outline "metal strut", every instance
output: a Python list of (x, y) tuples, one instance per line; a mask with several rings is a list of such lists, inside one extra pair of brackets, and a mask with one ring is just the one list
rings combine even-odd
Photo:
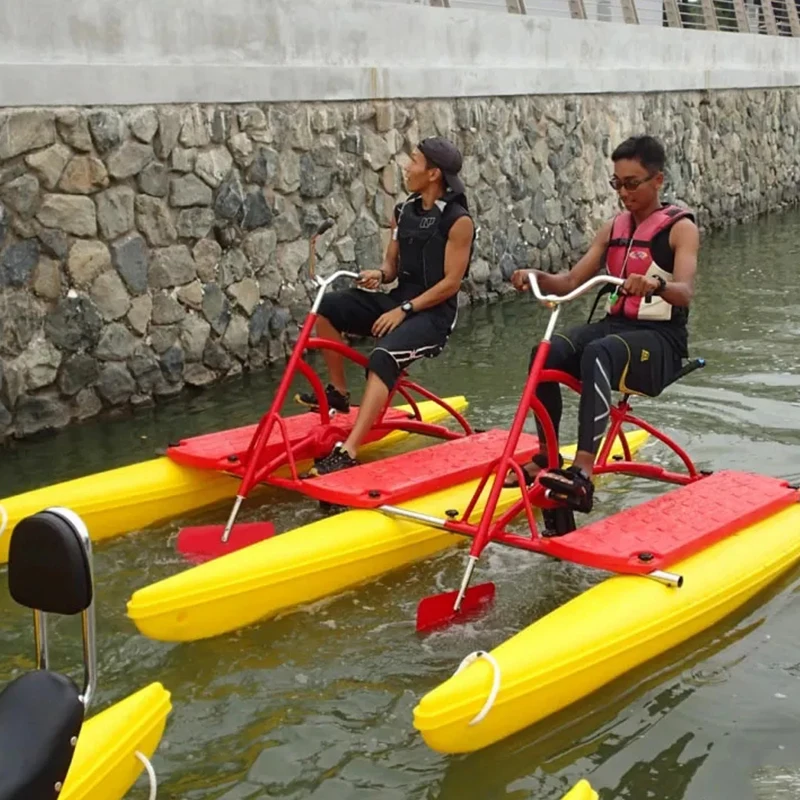
[(456, 612), (460, 611), (461, 604), (472, 576), (475, 566), (478, 560), (478, 556), (470, 555), (468, 558), (468, 562), (457, 597), (454, 604), (454, 611)]
[[(456, 535), (469, 536), (470, 534), (454, 528), (451, 520), (441, 518), (392, 505), (382, 505), (375, 509), (390, 516), (407, 519), (421, 523), (427, 526), (443, 530)], [(661, 570), (654, 570), (648, 573), (615, 573), (633, 576), (647, 577), (671, 588), (682, 588), (685, 578), (679, 574)], [(479, 556), (469, 555), (468, 562), (454, 606), (454, 611), (459, 611), (463, 598), (472, 576)], [(529, 547), (527, 549), (545, 556), (550, 556), (548, 552)], [(500, 542), (500, 543), (515, 546), (508, 542)], [(581, 564), (585, 566), (591, 565)]]

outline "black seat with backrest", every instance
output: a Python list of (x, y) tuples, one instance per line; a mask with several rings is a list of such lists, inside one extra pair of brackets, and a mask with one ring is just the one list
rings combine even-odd
[[(11, 595), (16, 602), (34, 610), (34, 635), (38, 669), (16, 678), (0, 692), (0, 800), (51, 800), (58, 797), (70, 767), (86, 710), (95, 688), (93, 586), (89, 536), (80, 518), (65, 509), (50, 509), (23, 519), (15, 528), (11, 537), (8, 565), (8, 584)], [(82, 690), (68, 677), (49, 669), (45, 612), (63, 615), (83, 614), (84, 639), (84, 685)]]

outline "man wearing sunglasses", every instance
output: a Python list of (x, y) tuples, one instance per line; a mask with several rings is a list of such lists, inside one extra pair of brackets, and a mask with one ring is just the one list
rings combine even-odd
[[(462, 167), (462, 155), (451, 141), (433, 136), (418, 143), (404, 172), (409, 197), (394, 208), (392, 235), (381, 269), (362, 270), (358, 288), (325, 294), (320, 306), (316, 332), (320, 337), (342, 342), (341, 333), (376, 337), (378, 341), (369, 356), (366, 387), (353, 429), (345, 441), (336, 444), (330, 454), (316, 460), (311, 472), (320, 475), (356, 465), (355, 454), (380, 413), (401, 373), (420, 358), (440, 355), (456, 323), (458, 305), (457, 296), (473, 252), (475, 230), (466, 199), (464, 183), (458, 175)], [(346, 389), (343, 356), (325, 349), (324, 354), (331, 382), (325, 389), (330, 407), (346, 414), (350, 409), (349, 394)], [(295, 400), (312, 408), (317, 407), (314, 393), (298, 395)], [(376, 291), (381, 284), (399, 282), (388, 294)]]
[[(600, 228), (587, 253), (567, 273), (551, 274), (535, 270), (542, 293), (564, 295), (578, 287), (605, 267), (610, 275), (626, 279), (624, 285), (609, 297), (604, 318), (554, 335), (545, 368), (565, 371), (582, 380), (578, 426), (578, 448), (572, 465), (543, 473), (539, 482), (574, 510), (589, 512), (593, 501), (592, 469), (608, 423), (612, 390), (656, 397), (680, 369), (682, 358), (688, 357), (687, 319), (693, 292), (700, 236), (691, 211), (677, 206), (661, 204), (660, 193), (664, 180), (665, 151), (660, 142), (649, 135), (628, 138), (611, 153), (615, 171), (611, 183), (625, 209)], [(537, 394), (547, 410), (558, 432), (562, 409), (561, 389), (557, 383), (542, 383)], [(546, 454), (540, 453), (522, 468), (529, 486), (538, 472), (547, 467)], [(512, 276), (512, 284), (520, 291), (530, 290), (528, 270), (517, 270)], [(504, 486), (517, 486), (516, 475), (509, 473)]]

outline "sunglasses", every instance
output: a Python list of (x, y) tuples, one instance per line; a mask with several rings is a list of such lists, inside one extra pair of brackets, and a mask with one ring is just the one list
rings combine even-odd
[(616, 191), (619, 191), (622, 187), (628, 191), (633, 191), (654, 178), (656, 173), (652, 173), (647, 177), (642, 179), (632, 178), (620, 179), (615, 176), (609, 181), (609, 185)]

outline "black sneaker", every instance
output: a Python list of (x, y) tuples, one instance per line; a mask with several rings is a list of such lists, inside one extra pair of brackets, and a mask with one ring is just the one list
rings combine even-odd
[[(328, 403), (331, 408), (345, 414), (350, 411), (350, 393), (343, 394), (336, 389), (332, 384), (328, 384), (326, 388), (326, 394)], [(316, 411), (319, 408), (316, 395), (312, 392), (300, 394), (295, 396), (295, 401)]]
[(331, 452), (326, 456), (319, 459), (315, 459), (313, 468), (309, 471), (313, 475), (323, 475), (351, 467), (358, 466), (358, 462), (342, 447), (342, 442), (336, 444)]
[(539, 477), (540, 484), (550, 490), (552, 498), (565, 503), (569, 508), (584, 513), (592, 512), (594, 486), (589, 477), (578, 467), (573, 464), (565, 469), (555, 469), (542, 473)]

